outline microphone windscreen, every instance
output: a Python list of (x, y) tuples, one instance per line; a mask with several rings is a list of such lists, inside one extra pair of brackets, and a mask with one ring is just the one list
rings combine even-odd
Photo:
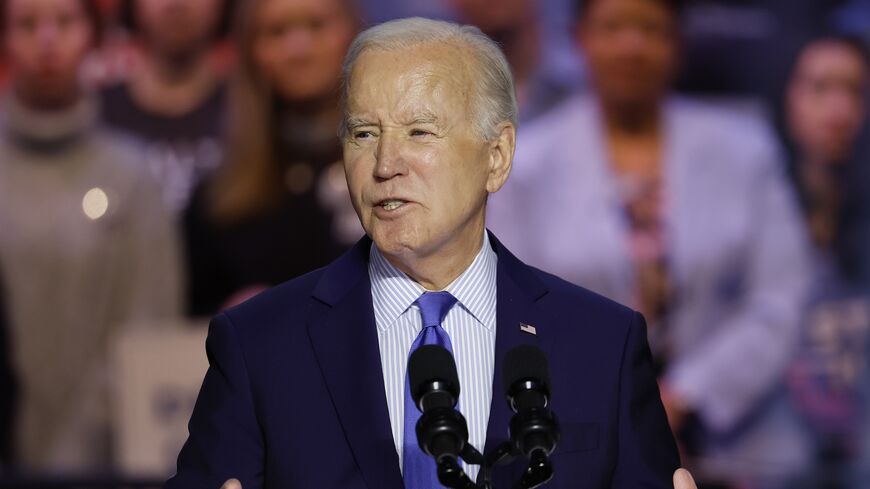
[(416, 349), (411, 355), (408, 365), (408, 376), (410, 389), (415, 403), (419, 403), (419, 396), (423, 393), (420, 388), (421, 384), (437, 381), (444, 382), (456, 400), (459, 396), (459, 380), (453, 355), (445, 348), (437, 345), (424, 345)]
[(532, 379), (540, 380), (547, 386), (550, 384), (547, 360), (545, 355), (541, 349), (533, 345), (522, 345), (514, 348), (506, 354), (503, 369), (503, 381), (504, 391), (508, 392), (513, 384), (518, 381)]

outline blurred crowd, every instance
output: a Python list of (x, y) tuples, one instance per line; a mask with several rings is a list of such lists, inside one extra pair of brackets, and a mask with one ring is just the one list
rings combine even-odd
[(0, 479), (11, 474), (108, 474), (117, 470), (109, 408), (113, 379), (108, 357), (110, 341), (127, 330), (210, 316), (271, 286), (327, 264), (363, 235), (347, 194), (337, 129), (342, 117), (339, 88), (344, 53), (356, 33), (371, 23), (408, 15), (437, 16), (475, 25), (501, 44), (513, 68), (521, 110), (515, 167), (506, 187), (489, 199), (489, 227), (520, 259), (633, 307), (645, 314), (667, 414), (687, 465), (706, 488), (870, 488), (870, 148), (866, 125), (870, 79), (870, 0), (438, 0), (0, 0), (0, 418)]

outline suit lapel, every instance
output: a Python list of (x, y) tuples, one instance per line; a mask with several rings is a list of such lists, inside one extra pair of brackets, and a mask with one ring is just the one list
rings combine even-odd
[[(343, 429), (367, 486), (373, 489), (401, 489), (403, 485), (395, 446), (391, 432), (371, 296), (371, 287), (367, 269), (370, 240), (364, 238), (352, 250), (326, 269), (313, 294), (322, 313), (312, 314), (308, 322), (308, 333), (322, 373)], [(505, 399), (502, 384), (503, 358), (516, 345), (535, 344), (547, 354), (551, 349), (548, 327), (553, 322), (536, 302), (547, 293), (547, 288), (531, 270), (510, 253), (491, 233), (491, 243), (498, 256), (496, 346), (492, 398), (484, 453), (489, 454), (500, 444), (509, 439), (508, 428), (512, 413)], [(517, 459), (513, 464), (494, 470), (494, 479), (501, 485), (515, 482), (526, 462)], [(520, 329), (521, 323), (534, 326), (537, 334), (531, 334)]]
[[(527, 344), (539, 346), (549, 358), (550, 345), (547, 326), (551, 323), (546, 313), (534, 303), (547, 293), (547, 288), (531, 270), (510, 253), (491, 233), (490, 238), (498, 255), (497, 290), (497, 317), (495, 357), (492, 398), (486, 438), (485, 454), (490, 454), (502, 443), (509, 440), (509, 423), (513, 414), (506, 401), (503, 386), (503, 363), (505, 355), (514, 347)], [(494, 470), (495, 480), (504, 479), (509, 480), (511, 484), (525, 466), (525, 461), (518, 460), (508, 466)], [(521, 323), (534, 326), (537, 334), (531, 334), (520, 329)]]
[(391, 431), (371, 296), (371, 290), (367, 267), (370, 240), (364, 238), (352, 250), (326, 269), (313, 294), (324, 312), (310, 318), (308, 324), (309, 337), (344, 432), (367, 486), (373, 489), (401, 489), (403, 485), (396, 450)]

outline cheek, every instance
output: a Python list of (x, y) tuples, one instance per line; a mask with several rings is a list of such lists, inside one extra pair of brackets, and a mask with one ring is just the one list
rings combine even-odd
[(824, 111), (820, 111), (816, 101), (812, 101), (811, 103), (805, 103), (799, 113), (799, 122), (809, 137), (817, 137), (823, 134), (827, 118)]
[(9, 36), (5, 39), (6, 47), (6, 53), (10, 62), (16, 66), (19, 71), (27, 71), (35, 62), (36, 54), (35, 56), (36, 47), (34, 42), (23, 36)]
[(812, 122), (816, 117), (814, 107), (817, 103), (817, 97), (806, 91), (801, 91), (791, 97), (790, 104), (790, 117), (794, 125), (799, 128), (804, 128)]
[(655, 66), (660, 74), (667, 76), (673, 71), (674, 71), (678, 63), (678, 55), (670, 43), (663, 41), (659, 41), (659, 43), (654, 50), (651, 50), (651, 57)]
[(488, 174), (485, 170), (485, 164), (481, 161), (472, 159), (468, 166), (449, 173), (443, 174), (438, 186), (439, 191), (437, 197), (440, 204), (439, 209), (458, 216), (464, 216), (477, 210), (485, 197)]
[(350, 150), (345, 149), (344, 156), (345, 165), (344, 169), (351, 200), (356, 208), (362, 200), (364, 187), (366, 183), (366, 170), (359, 155), (355, 154)]
[(66, 65), (71, 68), (75, 68), (79, 66), (87, 55), (90, 49), (91, 43), (91, 36), (87, 30), (76, 30), (68, 35), (60, 50), (61, 55)]
[(587, 41), (585, 45), (585, 54), (590, 65), (594, 68), (592, 73), (600, 73), (602, 69), (607, 67), (612, 56), (611, 55), (612, 47), (601, 42), (597, 39)]
[(252, 51), (252, 57), (257, 69), (263, 77), (268, 81), (270, 85), (274, 85), (279, 76), (280, 70), (280, 46), (268, 40), (259, 40), (254, 43)]

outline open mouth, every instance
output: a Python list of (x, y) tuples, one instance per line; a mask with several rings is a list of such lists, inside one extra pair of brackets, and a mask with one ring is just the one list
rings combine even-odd
[(390, 200), (385, 200), (378, 203), (378, 206), (382, 207), (384, 210), (389, 211), (395, 210), (401, 207), (407, 203), (405, 201), (393, 199), (388, 199)]

